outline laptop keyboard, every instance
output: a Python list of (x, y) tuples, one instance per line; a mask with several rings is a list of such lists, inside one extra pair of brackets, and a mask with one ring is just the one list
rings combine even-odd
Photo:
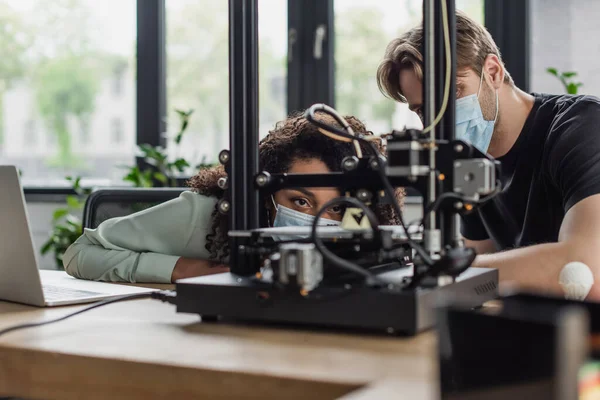
[(51, 301), (70, 300), (74, 299), (90, 297), (94, 296), (105, 295), (103, 293), (80, 290), (68, 288), (60, 286), (49, 285), (43, 284), (43, 290), (44, 296), (46, 301)]

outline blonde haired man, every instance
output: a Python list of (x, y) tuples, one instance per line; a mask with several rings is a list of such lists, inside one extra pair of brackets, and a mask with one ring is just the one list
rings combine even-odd
[[(566, 264), (573, 261), (580, 261), (588, 265), (596, 279), (600, 278), (600, 100), (591, 96), (529, 94), (516, 87), (502, 60), (499, 50), (487, 30), (461, 12), (456, 13), (457, 78), (456, 137), (467, 141), (502, 162), (503, 191), (494, 201), (486, 204), (477, 214), (463, 218), (462, 232), (469, 245), (479, 252), (474, 266), (498, 267), (501, 281), (513, 281), (529, 289), (562, 293), (558, 275)], [(400, 102), (408, 103), (410, 109), (420, 114), (422, 103), (423, 58), (421, 52), (423, 27), (417, 27), (389, 43), (377, 72), (378, 85), (384, 94)], [(600, 300), (600, 284), (592, 286), (588, 299)]]

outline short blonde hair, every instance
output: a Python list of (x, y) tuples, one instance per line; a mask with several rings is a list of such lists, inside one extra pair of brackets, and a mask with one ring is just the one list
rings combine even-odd
[[(399, 79), (400, 71), (406, 69), (412, 69), (421, 81), (423, 77), (423, 57), (420, 50), (423, 44), (423, 29), (421, 24), (388, 43), (384, 57), (377, 70), (377, 80), (380, 91), (386, 96), (400, 102), (406, 103), (406, 99), (401, 91)], [(456, 11), (456, 59), (457, 69), (469, 68), (476, 72), (479, 77), (484, 61), (488, 55), (495, 54), (502, 64), (502, 59), (498, 47), (489, 33), (484, 27), (470, 18), (461, 11)], [(504, 82), (514, 86), (514, 81), (506, 69)]]

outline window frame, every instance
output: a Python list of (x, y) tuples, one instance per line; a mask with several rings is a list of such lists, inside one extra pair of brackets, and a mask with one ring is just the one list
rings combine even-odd
[(484, 18), (486, 27), (494, 39), (500, 50), (504, 62), (514, 81), (516, 86), (527, 92), (530, 90), (530, 43), (531, 39), (530, 24), (530, 0), (504, 0), (500, 1), (492, 0), (485, 0), (484, 5)]
[[(287, 109), (288, 113), (305, 109), (316, 103), (325, 103), (335, 108), (335, 72), (334, 49), (334, 0), (288, 0), (288, 42)], [(321, 58), (315, 55), (316, 42), (320, 35), (317, 31), (321, 28), (325, 29), (321, 43)], [(290, 44), (289, 37), (295, 34), (295, 42)]]
[[(137, 0), (136, 77), (136, 144), (148, 144), (154, 146), (165, 146), (166, 140), (163, 134), (166, 130), (167, 104), (167, 91), (166, 81), (167, 77), (166, 64), (166, 7), (165, 0)], [(142, 160), (137, 158), (138, 165), (142, 168)]]

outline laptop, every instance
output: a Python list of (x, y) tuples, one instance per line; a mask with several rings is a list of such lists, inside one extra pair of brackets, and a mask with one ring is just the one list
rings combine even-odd
[(9, 301), (42, 307), (86, 303), (113, 298), (125, 295), (149, 292), (157, 290), (116, 284), (80, 280), (69, 276), (64, 271), (49, 271), (39, 270), (36, 250), (34, 246), (29, 225), (29, 220), (18, 171), (15, 166), (0, 166), (0, 300)]

